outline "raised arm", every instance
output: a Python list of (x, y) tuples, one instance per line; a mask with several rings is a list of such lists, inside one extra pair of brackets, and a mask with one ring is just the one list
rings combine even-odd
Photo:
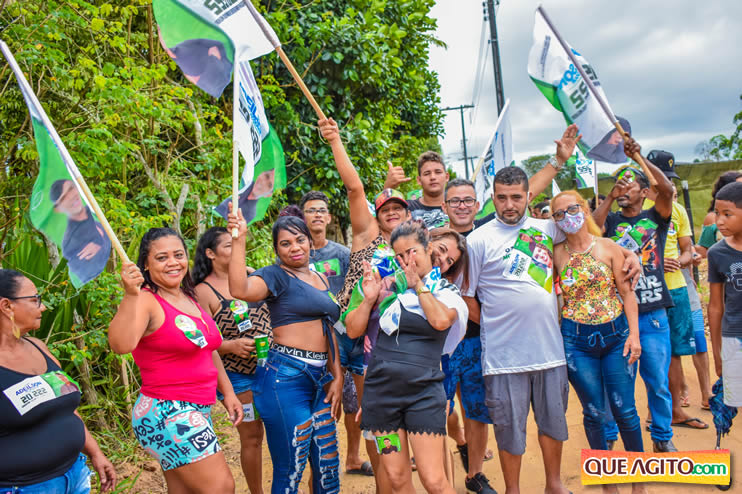
[(529, 179), (529, 189), (531, 197), (535, 197), (547, 189), (569, 159), (572, 155), (576, 144), (582, 136), (578, 134), (578, 128), (576, 124), (568, 126), (560, 140), (555, 140), (556, 148), (555, 159), (556, 163), (549, 162)]
[(338, 172), (346, 188), (349, 200), (351, 225), (354, 237), (358, 235), (364, 240), (373, 240), (378, 233), (378, 227), (375, 219), (369, 210), (363, 184), (346, 151), (341, 139), (337, 123), (332, 118), (318, 121), (322, 135), (330, 144)]
[(238, 208), (237, 215), (231, 212), (228, 216), (228, 231), (232, 232), (236, 228), (238, 231), (238, 236), (232, 243), (232, 249), (228, 277), (230, 293), (237, 299), (249, 302), (255, 302), (263, 300), (269, 296), (270, 292), (264, 281), (258, 277), (248, 277), (247, 273), (245, 245), (246, 241), (247, 226), (240, 210)]
[(121, 276), (125, 292), (122, 300), (116, 313), (109, 326), (108, 335), (109, 345), (114, 352), (120, 354), (127, 354), (134, 350), (147, 330), (150, 322), (150, 311), (145, 296), (141, 294), (140, 287), (144, 280), (140, 270), (134, 263), (126, 262), (122, 264)]
[[(655, 200), (655, 209), (662, 218), (670, 218), (672, 212), (673, 194), (672, 183), (670, 179), (666, 177), (664, 173), (644, 156), (644, 160), (657, 183), (656, 188), (657, 196)], [(627, 156), (632, 156), (635, 152), (640, 154), (641, 147), (632, 137), (628, 137), (624, 143), (624, 149)]]

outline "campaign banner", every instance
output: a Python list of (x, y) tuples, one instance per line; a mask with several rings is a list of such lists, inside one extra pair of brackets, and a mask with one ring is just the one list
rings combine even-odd
[(596, 161), (586, 157), (577, 151), (574, 163), (575, 167), (575, 178), (578, 190), (588, 188), (595, 189), (597, 178)]

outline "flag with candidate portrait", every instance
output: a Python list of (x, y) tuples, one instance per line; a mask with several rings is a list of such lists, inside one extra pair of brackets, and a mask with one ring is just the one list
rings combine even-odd
[(0, 42), (0, 46), (15, 75), (29, 111), (39, 158), (39, 173), (32, 190), (29, 213), (32, 224), (62, 249), (62, 257), (66, 260), (71, 282), (77, 289), (103, 272), (110, 256), (111, 242), (86, 200), (83, 192), (74, 177), (80, 177), (79, 172), (37, 98), (17, 64), (5, 42)]
[[(534, 83), (554, 108), (562, 113), (568, 125), (576, 123), (583, 138), (578, 142), (578, 146), (586, 157), (595, 160), (616, 163), (624, 163), (628, 160), (623, 151), (623, 140), (613, 124), (603, 110), (599, 102), (590, 91), (586, 83), (538, 9), (535, 14), (533, 41), (528, 60), (528, 73)], [(594, 69), (577, 50), (569, 47), (605, 102), (607, 101), (600, 82)], [(630, 126), (624, 118), (617, 117), (623, 128), (630, 133)]]
[(502, 168), (515, 165), (509, 107), (510, 101), (508, 98), (499, 116), (492, 136), (486, 149), (483, 163), (474, 179), (476, 196), (481, 208), (476, 218), (483, 218), (495, 211), (492, 197), (495, 174)]

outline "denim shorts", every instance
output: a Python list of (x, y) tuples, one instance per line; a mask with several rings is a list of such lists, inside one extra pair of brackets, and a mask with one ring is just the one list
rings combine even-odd
[(673, 356), (692, 355), (696, 353), (695, 341), (693, 323), (689, 300), (687, 291), (687, 287), (674, 289), (669, 291), (675, 307), (667, 308), (667, 315), (668, 321), (670, 328), (670, 337)]
[(461, 392), (460, 396), (466, 418), (487, 424), (493, 424), (485, 403), (485, 385), (481, 362), (481, 340), (478, 336), (463, 339), (450, 357), (449, 368), (454, 387), (459, 384)]
[(335, 331), (338, 347), (341, 367), (349, 370), (356, 375), (363, 376), (365, 371), (364, 358), (364, 337), (355, 338), (351, 338), (345, 333), (340, 333)]
[(696, 353), (704, 353), (708, 351), (705, 333), (705, 324), (702, 308), (692, 312), (692, 316), (694, 331), (694, 336), (696, 349)]
[(177, 400), (164, 400), (153, 398), (140, 394), (133, 409), (132, 424), (136, 436), (141, 446), (160, 463), (163, 470), (169, 470), (199, 461), (221, 451), (211, 418), (211, 405), (203, 405)]
[[(225, 371), (232, 385), (235, 394), (238, 395), (245, 392), (254, 390), (256, 379), (255, 374), (246, 374), (229, 371)], [(223, 394), (217, 390), (216, 397), (221, 402), (224, 398)]]
[(0, 494), (88, 494), (90, 491), (90, 479), (91, 473), (86, 463), (87, 458), (84, 454), (80, 453), (76, 461), (65, 474), (40, 483), (19, 487), (0, 487)]

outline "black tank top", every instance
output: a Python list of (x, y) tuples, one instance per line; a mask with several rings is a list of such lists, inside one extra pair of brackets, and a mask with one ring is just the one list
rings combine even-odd
[(390, 335), (381, 330), (373, 352), (373, 358), (381, 360), (393, 361), (428, 366), (435, 368), (440, 368), (441, 355), (448, 332), (450, 328), (443, 331), (439, 331), (432, 327), (428, 321), (421, 316), (408, 311), (402, 307), (398, 331)]
[[(273, 339), (270, 312), (265, 302), (249, 303), (247, 312), (249, 324), (244, 324), (242, 332), (235, 318), (235, 309), (238, 310), (239, 304), (245, 304), (245, 302), (227, 299), (210, 284), (206, 281), (202, 282), (207, 285), (219, 299), (221, 306), (220, 310), (213, 317), (222, 334), (223, 340), (232, 340), (244, 337), (253, 337), (263, 335), (267, 335), (271, 344)], [(241, 358), (233, 353), (220, 355), (226, 371), (244, 374), (254, 374), (257, 364), (257, 358), (255, 354), (247, 358)]]
[(85, 435), (83, 421), (73, 413), (80, 404), (81, 394), (78, 385), (52, 360), (32, 342), (26, 339), (42, 353), (48, 366), (44, 375), (25, 374), (0, 366), (0, 455), (0, 486), (25, 486), (46, 481), (64, 474), (75, 462), (84, 445)]

